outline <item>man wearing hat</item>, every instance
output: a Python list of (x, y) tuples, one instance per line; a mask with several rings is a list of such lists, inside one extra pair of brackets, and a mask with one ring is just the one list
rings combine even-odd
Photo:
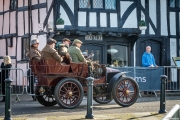
[[(39, 42), (40, 41), (36, 38), (35, 38), (31, 40), (30, 45), (31, 45), (30, 52), (29, 51), (30, 65), (32, 62), (34, 67), (40, 60), (41, 58), (40, 50), (38, 50)], [(33, 75), (31, 70), (30, 72), (30, 68), (27, 72), (27, 77), (29, 82), (28, 93), (33, 94), (34, 94), (34, 75)], [(32, 96), (33, 100), (36, 100), (36, 97), (34, 96)]]
[(50, 37), (47, 41), (47, 42), (46, 46), (42, 49), (41, 54), (41, 58), (44, 59), (48, 59), (46, 58), (50, 59), (54, 59), (59, 62), (62, 62), (63, 59), (62, 58), (59, 54), (58, 56), (58, 52), (54, 49), (55, 43), (56, 45), (56, 40), (55, 40), (51, 38)]
[(31, 40), (30, 44), (31, 46), (29, 55), (30, 59), (30, 60), (39, 61), (41, 57), (40, 50), (38, 50), (39, 42), (37, 38), (35, 38)]
[(68, 62), (69, 56), (68, 52), (67, 52), (71, 41), (67, 38), (65, 38), (61, 41), (63, 42), (59, 44), (57, 49), (59, 56), (60, 54), (63, 58), (63, 61), (61, 61), (67, 64), (70, 64)]
[(72, 46), (68, 49), (68, 53), (69, 53), (72, 59), (72, 62), (85, 62), (86, 64), (86, 60), (82, 54), (81, 50), (80, 49), (80, 48), (82, 44), (83, 43), (79, 40), (77, 39), (76, 38), (73, 42)]

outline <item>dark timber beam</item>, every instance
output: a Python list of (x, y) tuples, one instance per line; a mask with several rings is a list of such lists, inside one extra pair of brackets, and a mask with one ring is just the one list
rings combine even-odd
[(49, 17), (53, 8), (54, 2), (54, 0), (53, 0), (50, 7), (48, 12), (47, 13), (46, 17), (43, 23), (43, 30), (47, 24)]

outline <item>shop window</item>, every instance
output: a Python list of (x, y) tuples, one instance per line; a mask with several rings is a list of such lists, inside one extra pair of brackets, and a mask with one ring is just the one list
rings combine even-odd
[(107, 63), (112, 67), (119, 67), (128, 66), (128, 50), (127, 46), (115, 45), (109, 45), (107, 51)]
[(13, 10), (17, 8), (17, 0), (10, 0), (10, 9)]
[(116, 10), (116, 0), (79, 0), (79, 8), (95, 9), (103, 9), (112, 10)]
[(29, 58), (30, 44), (29, 38), (22, 38), (22, 48), (21, 46), (22, 50), (22, 59), (28, 59)]

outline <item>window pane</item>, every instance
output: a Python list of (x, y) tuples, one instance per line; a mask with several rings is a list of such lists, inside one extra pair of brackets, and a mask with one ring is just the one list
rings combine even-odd
[(90, 0), (79, 0), (79, 8), (91, 8), (91, 5)]
[(105, 9), (110, 9), (115, 10), (116, 8), (116, 0), (105, 0)]
[(128, 50), (127, 46), (114, 45), (110, 45), (108, 46), (107, 55), (107, 62), (110, 66), (115, 67), (119, 67), (128, 66)]
[(170, 3), (170, 7), (175, 7), (175, 0), (170, 0), (169, 3), (170, 1), (169, 5)]
[(93, 8), (103, 8), (103, 0), (93, 0)]
[(17, 0), (14, 0), (14, 9), (18, 8), (17, 7)]
[(28, 38), (23, 38), (22, 41), (23, 42), (22, 47), (22, 52), (23, 50), (22, 55), (22, 59), (27, 59), (29, 57), (29, 53), (30, 43), (29, 45), (30, 42)]

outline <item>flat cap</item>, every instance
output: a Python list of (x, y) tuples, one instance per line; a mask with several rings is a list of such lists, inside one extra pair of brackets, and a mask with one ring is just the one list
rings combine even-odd
[(47, 40), (47, 44), (51, 45), (51, 44), (55, 43), (56, 45), (57, 41), (54, 39), (50, 38)]
[(33, 38), (30, 43), (30, 45), (33, 45), (40, 42), (39, 41), (37, 38)]
[(62, 41), (64, 42), (65, 41), (71, 42), (68, 38), (64, 38)]
[(83, 42), (78, 39), (75, 39), (73, 42), (73, 44), (79, 43), (82, 44)]

